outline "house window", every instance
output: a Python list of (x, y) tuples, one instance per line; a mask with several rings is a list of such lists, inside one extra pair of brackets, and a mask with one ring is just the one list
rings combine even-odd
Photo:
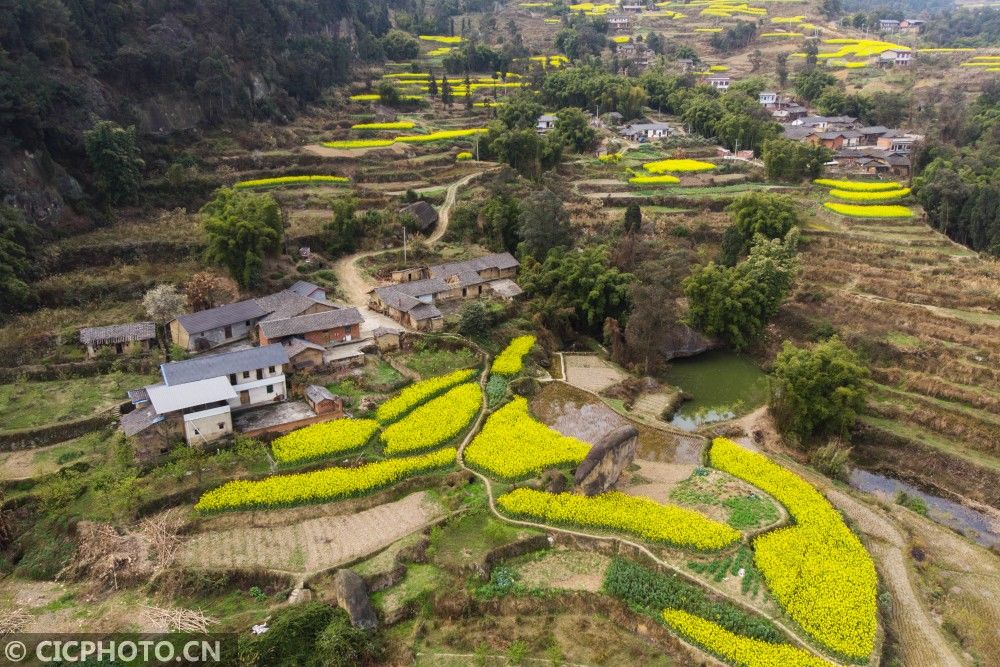
[(224, 430), (225, 428), (225, 423), (223, 422), (219, 422), (218, 425), (219, 430)]
[(274, 385), (268, 385), (266, 389), (268, 394), (273, 394), (274, 392)]
[(259, 379), (263, 379), (263, 369), (257, 369), (256, 372), (256, 379), (261, 380)]
[(231, 374), (230, 373), (229, 378), (231, 384), (236, 384), (237, 382), (236, 374)]
[(268, 370), (268, 371), (270, 374), (274, 374), (275, 372), (275, 368), (274, 366), (270, 366)]
[(196, 435), (200, 435), (200, 431), (196, 428), (194, 430), (194, 434)]
[(250, 377), (250, 371), (244, 371), (243, 374), (243, 378), (246, 379)]

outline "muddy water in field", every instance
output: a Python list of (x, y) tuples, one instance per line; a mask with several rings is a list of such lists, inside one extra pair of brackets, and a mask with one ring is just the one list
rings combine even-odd
[(961, 504), (926, 492), (911, 484), (882, 475), (856, 468), (851, 471), (849, 482), (852, 487), (893, 502), (899, 493), (904, 493), (911, 497), (921, 499), (926, 505), (928, 518), (947, 526), (986, 547), (1000, 546), (1000, 520), (994, 517)]
[(692, 399), (684, 403), (676, 413), (670, 423), (680, 429), (692, 431), (705, 424), (731, 419), (753, 409), (766, 401), (768, 393), (767, 375), (750, 359), (732, 352), (720, 350), (709, 352), (687, 359), (674, 360), (667, 374), (667, 381), (690, 395)]

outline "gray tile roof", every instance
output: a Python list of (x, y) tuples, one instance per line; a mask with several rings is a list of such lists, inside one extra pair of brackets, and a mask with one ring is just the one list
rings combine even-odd
[(262, 321), (259, 325), (261, 332), (269, 339), (279, 338), (349, 326), (363, 323), (363, 318), (357, 308), (344, 308), (340, 309), (294, 317), (285, 319), (269, 319)]
[(79, 333), (80, 342), (85, 345), (91, 344), (102, 345), (154, 339), (156, 335), (155, 324), (151, 322), (132, 323), (97, 327), (82, 328)]
[(311, 282), (301, 280), (296, 282), (286, 290), (302, 296), (313, 298), (313, 293), (320, 292), (325, 294), (326, 290), (323, 288)]
[(324, 387), (317, 385), (310, 385), (304, 390), (305, 397), (314, 404), (327, 400), (336, 400), (337, 397), (332, 394), (329, 390)]
[[(285, 319), (297, 316), (321, 302), (288, 290), (284, 290), (255, 300), (268, 315), (265, 320)], [(332, 303), (328, 305), (333, 309)]]
[(425, 231), (434, 226), (437, 222), (439, 217), (437, 212), (427, 201), (418, 201), (402, 209), (400, 213), (412, 215), (417, 220), (419, 229)]
[(785, 126), (783, 132), (783, 137), (794, 140), (801, 140), (815, 133), (816, 132), (812, 128), (792, 126)]
[(460, 274), (467, 271), (481, 271), (493, 268), (501, 270), (517, 267), (519, 263), (509, 252), (497, 253), (466, 261), (447, 263), (429, 267), (430, 278), (446, 279), (451, 276)]
[(438, 318), (443, 316), (440, 310), (434, 304), (429, 304), (421, 303), (409, 311), (409, 314), (414, 320), (419, 321)]
[(125, 436), (134, 436), (148, 428), (156, 423), (163, 421), (164, 417), (159, 415), (151, 404), (136, 409), (129, 413), (122, 416), (120, 422), (120, 427)]
[(883, 126), (869, 126), (860, 128), (859, 127), (857, 131), (864, 135), (875, 134), (884, 134), (890, 131), (889, 129)]
[(292, 338), (285, 346), (286, 352), (289, 358), (291, 359), (308, 349), (325, 352), (325, 348), (322, 346), (300, 338)]
[(499, 279), (489, 283), (490, 286), (495, 293), (506, 298), (512, 298), (518, 296), (524, 292), (517, 283), (509, 279)]
[(283, 346), (279, 344), (268, 345), (219, 354), (202, 355), (188, 360), (161, 364), (161, 374), (167, 386), (187, 383), (214, 377), (222, 376), (274, 366), (278, 366), (288, 363), (288, 356)]
[(191, 335), (200, 333), (245, 321), (257, 320), (267, 315), (267, 311), (263, 309), (256, 299), (250, 299), (244, 301), (228, 304), (197, 312), (179, 316), (176, 321)]

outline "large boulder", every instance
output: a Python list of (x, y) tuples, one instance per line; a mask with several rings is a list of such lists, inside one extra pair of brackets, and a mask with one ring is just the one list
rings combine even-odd
[(683, 323), (678, 322), (666, 329), (661, 338), (659, 347), (664, 359), (668, 361), (677, 358), (691, 357), (720, 347), (721, 343), (716, 340), (710, 339)]
[(346, 569), (339, 569), (334, 576), (333, 589), (339, 606), (347, 612), (350, 618), (352, 625), (364, 630), (374, 630), (378, 624), (377, 618), (369, 597), (367, 586), (363, 578), (353, 571)]
[(637, 429), (631, 425), (624, 425), (605, 435), (600, 441), (593, 446), (585, 459), (577, 468), (574, 477), (575, 487), (589, 497), (608, 491), (617, 481), (621, 473), (633, 462), (636, 450), (638, 434)]

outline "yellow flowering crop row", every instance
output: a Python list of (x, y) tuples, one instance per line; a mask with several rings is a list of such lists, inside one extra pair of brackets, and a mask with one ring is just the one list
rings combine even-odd
[(447, 36), (425, 35), (420, 35), (419, 39), (424, 41), (435, 42), (445, 44), (458, 44), (463, 42), (463, 38), (460, 36)]
[(585, 458), (590, 448), (588, 444), (574, 438), (565, 436), (534, 419), (529, 413), (527, 399), (516, 396), (512, 401), (490, 415), (482, 429), (465, 450), (465, 460), (470, 465), (500, 479), (517, 480), (539, 472), (553, 466), (579, 463)]
[(255, 188), (288, 185), (325, 184), (342, 184), (351, 182), (349, 178), (341, 176), (319, 175), (304, 175), (302, 176), (286, 176), (242, 181), (235, 184), (234, 188), (241, 189), (251, 189)]
[(680, 179), (676, 176), (665, 174), (660, 175), (646, 176), (636, 176), (629, 179), (629, 183), (635, 185), (658, 184), (675, 184), (680, 183)]
[(823, 40), (825, 44), (842, 45), (839, 50), (833, 52), (819, 53), (818, 59), (839, 58), (848, 56), (867, 57), (878, 55), (887, 50), (904, 51), (912, 51), (909, 47), (878, 40), (861, 40), (841, 38)]
[(430, 78), (430, 73), (410, 72), (399, 72), (397, 73), (390, 73), (384, 74), (382, 78), (389, 79), (417, 79), (426, 80)]
[(470, 128), (472, 129), (450, 130), (439, 131), (424, 135), (397, 136), (396, 141), (408, 143), (418, 143), (431, 142), (441, 140), (466, 137), (481, 134), (485, 134), (488, 130), (485, 128)]
[(712, 65), (707, 69), (711, 72), (724, 72), (730, 69), (728, 66), (722, 65)]
[(770, 22), (777, 24), (784, 24), (801, 23), (805, 20), (806, 16), (804, 15), (799, 15), (797, 16), (772, 17)]
[(894, 190), (902, 188), (901, 184), (897, 182), (844, 181), (846, 180), (821, 179), (814, 179), (813, 184), (825, 186), (841, 190), (846, 190), (862, 192), (870, 192), (888, 190)]
[(448, 55), (452, 50), (453, 52), (453, 47), (439, 47), (428, 52), (426, 56), (433, 57), (440, 57)]
[(497, 499), (497, 503), (502, 510), (514, 516), (538, 520), (543, 522), (619, 531), (650, 541), (706, 551), (718, 550), (740, 539), (740, 533), (726, 524), (714, 521), (692, 510), (672, 505), (662, 505), (649, 499), (616, 492), (610, 492), (591, 497), (569, 493), (553, 494), (526, 488), (519, 488)]
[(836, 189), (832, 189), (829, 194), (834, 197), (848, 201), (865, 202), (890, 201), (903, 198), (909, 195), (911, 191), (910, 188), (900, 188), (900, 189), (876, 191), (874, 192), (864, 192)]
[(389, 426), (384, 430), (381, 436), (386, 454), (393, 455), (416, 452), (439, 446), (451, 440), (469, 425), (480, 409), (482, 402), (482, 391), (477, 383), (466, 383), (451, 389), (442, 395), (413, 410), (409, 415)]
[(624, 35), (616, 35), (611, 38), (611, 41), (617, 44), (623, 44), (627, 43), (631, 41), (631, 37)]
[(194, 508), (199, 511), (210, 512), (279, 508), (308, 503), (325, 502), (366, 494), (394, 484), (408, 477), (454, 464), (457, 452), (453, 447), (418, 456), (375, 462), (352, 468), (335, 467), (308, 473), (272, 476), (259, 481), (235, 480), (203, 494)]
[(834, 202), (827, 202), (823, 205), (827, 209), (844, 216), (864, 218), (907, 218), (912, 217), (913, 213), (909, 208), (899, 205), (869, 205), (871, 206), (846, 204)]
[(414, 408), (439, 395), (443, 392), (459, 384), (466, 382), (476, 374), (476, 369), (463, 369), (444, 375), (433, 377), (413, 384), (405, 388), (395, 396), (382, 403), (376, 411), (376, 418), (381, 424), (386, 424), (400, 418)]
[(351, 95), (350, 98), (353, 101), (376, 101), (380, 100), (380, 94), (365, 93), (367, 94), (359, 94)]
[(785, 644), (775, 644), (733, 633), (714, 623), (679, 609), (668, 609), (663, 611), (663, 618), (667, 624), (685, 638), (714, 654), (732, 663), (747, 667), (831, 667), (829, 663), (793, 646)]
[(942, 47), (936, 47), (934, 48), (922, 48), (917, 51), (920, 53), (944, 53), (967, 52), (972, 52), (976, 50), (973, 48), (964, 48)]
[(697, 172), (715, 169), (717, 166), (709, 162), (690, 159), (667, 159), (644, 164), (643, 168), (650, 173), (657, 174), (665, 172)]
[(397, 121), (395, 122), (369, 123), (354, 124), (351, 129), (358, 130), (403, 130), (415, 128), (415, 123), (411, 121)]
[(523, 369), (523, 358), (533, 347), (536, 341), (535, 336), (525, 335), (513, 339), (508, 345), (494, 360), (491, 370), (492, 374), (507, 376), (517, 375)]
[(784, 505), (797, 524), (764, 534), (754, 540), (755, 561), (774, 597), (797, 624), (814, 639), (837, 654), (853, 659), (866, 659), (873, 650), (877, 629), (876, 609), (877, 577), (873, 562), (860, 541), (844, 522), (842, 517), (820, 492), (800, 477), (770, 461), (767, 457), (747, 450), (724, 438), (717, 438), (711, 443), (710, 460), (713, 466), (748, 482), (768, 493)]
[(277, 438), (272, 444), (272, 449), (275, 459), (280, 463), (295, 463), (323, 458), (335, 455), (344, 454), (362, 447), (367, 443), (378, 429), (378, 423), (373, 420), (338, 419), (338, 420), (310, 425)]
[(474, 157), (472, 153), (468, 151), (459, 152), (456, 156), (456, 160), (461, 161), (470, 160)]
[(362, 139), (360, 140), (344, 140), (328, 142), (323, 142), (322, 145), (329, 148), (344, 149), (383, 147), (390, 146), (395, 143), (395, 139)]

